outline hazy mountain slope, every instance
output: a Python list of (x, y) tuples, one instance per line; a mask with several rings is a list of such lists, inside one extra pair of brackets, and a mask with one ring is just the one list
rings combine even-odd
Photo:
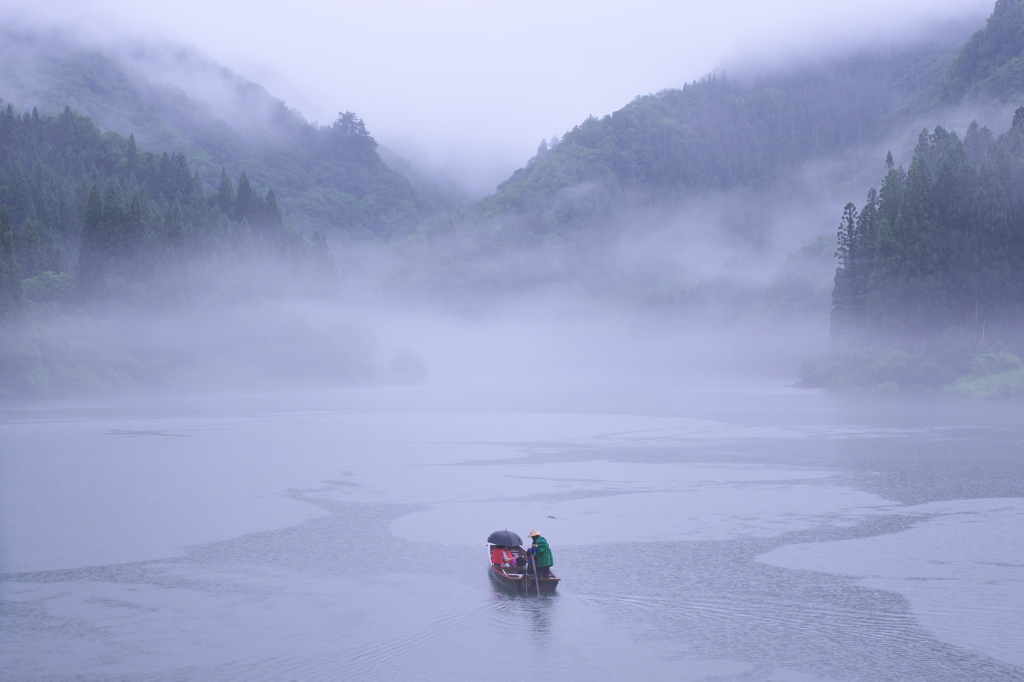
[(1020, 98), (1024, 92), (1024, 0), (998, 0), (984, 28), (975, 33), (966, 43), (947, 73), (944, 94), (948, 101), (957, 102), (967, 98), (988, 98), (1004, 102)]
[[(3, 299), (16, 299), (22, 291), (35, 303), (73, 303), (80, 306), (108, 300), (125, 307), (141, 305), (150, 308), (174, 304), (189, 296), (209, 301), (237, 284), (240, 290), (288, 290), (289, 273), (277, 268), (247, 273), (253, 260), (288, 262), (301, 284), (299, 290), (324, 288), (334, 274), (323, 240), (309, 241), (283, 224), (274, 191), (256, 191), (244, 173), (236, 186), (225, 176), (217, 193), (204, 190), (183, 155), (154, 154), (139, 148), (133, 139), (99, 131), (94, 122), (68, 109), (56, 116), (18, 115), (9, 105), (0, 114), (0, 220), (12, 235), (9, 243), (4, 239), (3, 257), (16, 267), (3, 269), (22, 278), (5, 281)], [(71, 289), (62, 297), (59, 291), (41, 291), (60, 280)], [(209, 259), (218, 263), (209, 269)]]
[(814, 315), (824, 330), (833, 261), (800, 257), (787, 261), (787, 256), (835, 229), (841, 207), (878, 173), (879, 153), (896, 138), (917, 138), (919, 114), (934, 106), (945, 71), (974, 27), (956, 27), (912, 44), (872, 48), (823, 61), (741, 78), (712, 76), (688, 86), (638, 98), (611, 115), (585, 120), (552, 146), (544, 144), (533, 158), (466, 216), (432, 223), (397, 261), (394, 286), (417, 292), (479, 292), (569, 291), (658, 311), (659, 316), (695, 321), (698, 309), (718, 318), (769, 307), (781, 312)]
[[(1024, 106), (1018, 106), (1007, 131), (999, 135), (973, 122), (963, 131), (949, 131), (940, 126), (920, 134), (915, 152), (906, 169), (887, 157), (884, 180), (869, 192), (860, 212), (853, 202), (846, 205), (838, 232), (838, 269), (833, 283), (831, 320), (832, 352), (827, 359), (805, 365), (802, 381), (840, 391), (891, 391), (942, 390), (956, 394), (984, 398), (1024, 398), (1024, 325), (1024, 277)], [(986, 105), (1024, 104), (1024, 0), (999, 0), (985, 26), (968, 39), (943, 79), (942, 99), (948, 104)]]
[(838, 236), (839, 265), (832, 294), (831, 335), (834, 349), (829, 359), (805, 367), (804, 382), (843, 391), (935, 390), (946, 383), (949, 391), (980, 397), (1024, 397), (1024, 316), (1024, 105), (1015, 112), (1010, 129), (998, 136), (973, 123), (962, 137), (941, 127), (921, 134), (913, 159), (906, 170), (887, 159), (887, 172), (877, 192), (872, 188), (860, 212), (852, 202), (846, 206)]
[[(216, 193), (204, 188), (183, 155), (151, 154), (117, 133), (101, 132), (92, 120), (67, 109), (59, 115), (18, 114), (9, 106), (0, 111), (0, 398), (70, 395), (144, 384), (230, 386), (290, 382), (345, 382), (370, 380), (379, 374), (373, 364), (374, 342), (364, 331), (340, 320), (328, 302), (338, 293), (336, 266), (321, 235), (307, 239), (283, 223), (273, 191), (254, 186), (243, 173), (236, 185), (224, 175)], [(331, 128), (331, 144), (354, 155), (373, 151), (369, 139), (353, 120)]]
[(38, 108), (42, 114), (59, 113), (66, 105), (96, 120), (100, 127), (136, 137), (139, 144), (152, 150), (185, 153), (206, 184), (216, 186), (222, 167), (234, 178), (244, 169), (256, 184), (276, 187), (283, 212), (293, 225), (304, 229), (384, 236), (400, 232), (432, 210), (431, 202), (381, 160), (370, 137), (371, 148), (350, 148), (336, 145), (334, 127), (312, 125), (260, 87), (190, 51), (148, 48), (103, 51), (78, 45), (57, 34), (32, 34), (7, 30), (0, 37), (0, 97), (22, 109)]
[(941, 78), (960, 44), (945, 38), (897, 48), (870, 50), (824, 63), (806, 65), (786, 72), (745, 79), (711, 76), (684, 87), (641, 97), (608, 116), (588, 119), (566, 134), (560, 144), (517, 171), (480, 205), (484, 214), (519, 214), (528, 217), (533, 230), (551, 232), (597, 217), (622, 200), (650, 202), (739, 187), (768, 188), (812, 158), (835, 157), (848, 150), (880, 141), (933, 105)]

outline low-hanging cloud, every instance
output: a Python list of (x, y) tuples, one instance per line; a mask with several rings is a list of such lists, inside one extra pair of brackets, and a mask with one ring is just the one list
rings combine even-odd
[(588, 116), (613, 112), (638, 94), (679, 86), (704, 75), (728, 60), (755, 54), (758, 61), (820, 56), (860, 44), (914, 36), (936, 20), (970, 17), (980, 26), (992, 3), (988, 0), (909, 0), (897, 4), (876, 0), (823, 3), (806, 0), (760, 3), (745, 1), (699, 5), (652, 0), (602, 7), (578, 0), (560, 3), (481, 4), (464, 0), (430, 3), (396, 0), (360, 5), (328, 6), (312, 0), (287, 3), (182, 0), (171, 5), (136, 4), (117, 0), (56, 0), (47, 3), (7, 0), (2, 11), (8, 20), (66, 27), (85, 39), (109, 44), (138, 41), (192, 46), (281, 96), (310, 120), (329, 122), (342, 110), (356, 110), (383, 144), (458, 178), (476, 196), (488, 192), (533, 152), (539, 139), (564, 132)]

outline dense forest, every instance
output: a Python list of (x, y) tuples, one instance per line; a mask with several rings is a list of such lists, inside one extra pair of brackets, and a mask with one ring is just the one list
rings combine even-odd
[(839, 265), (833, 294), (832, 333), (842, 339), (860, 338), (877, 345), (904, 342), (917, 349), (950, 327), (961, 329), (977, 337), (1004, 338), (1019, 332), (1024, 315), (1024, 161), (1024, 107), (1017, 109), (1011, 129), (996, 139), (988, 129), (972, 124), (963, 139), (939, 127), (922, 135), (908, 170), (895, 167), (891, 155), (885, 160), (888, 172), (878, 191), (870, 190), (867, 202), (859, 212), (853, 204), (847, 204), (838, 236)]
[[(947, 70), (970, 31), (955, 25), (908, 44), (866, 47), (861, 50), (761, 74), (712, 75), (684, 87), (642, 96), (607, 116), (589, 118), (562, 136), (542, 141), (535, 156), (498, 187), (496, 192), (462, 213), (437, 215), (391, 245), (399, 255), (385, 285), (397, 290), (467, 299), (479, 293), (577, 291), (671, 319), (718, 318), (760, 305), (797, 313), (793, 301), (804, 300), (815, 314), (827, 315), (830, 265), (815, 258), (786, 259), (787, 253), (820, 252), (812, 246), (827, 229), (828, 214), (816, 208), (835, 183), (870, 182), (874, 163), (864, 152), (917, 128), (915, 120), (940, 105)], [(710, 272), (702, 253), (727, 250), (747, 260), (743, 265), (725, 264), (742, 272)], [(778, 239), (776, 225), (799, 222), (811, 225), (798, 236)], [(808, 265), (810, 277), (791, 272), (796, 261)], [(775, 285), (766, 269), (784, 267)], [(827, 172), (810, 171), (818, 164)]]
[[(42, 114), (59, 114), (65, 106), (94, 120), (103, 129), (134, 136), (141, 148), (186, 155), (192, 168), (207, 185), (217, 185), (222, 168), (234, 179), (244, 171), (253, 184), (276, 188), (283, 217), (299, 229), (364, 239), (387, 238), (408, 230), (418, 220), (445, 203), (443, 198), (430, 197), (414, 189), (407, 179), (382, 162), (375, 141), (355, 114), (343, 114), (325, 126), (311, 123), (260, 87), (186, 49), (169, 52), (137, 46), (126, 53), (109, 53), (77, 44), (61, 34), (36, 34), (0, 28), (0, 96), (22, 110), (38, 109)], [(180, 84), (169, 76), (180, 73)], [(197, 92), (186, 92), (189, 83)]]
[(714, 74), (686, 86), (636, 98), (624, 108), (601, 118), (591, 117), (551, 144), (543, 141), (537, 156), (498, 187), (498, 192), (483, 202), (481, 209), (487, 214), (518, 214), (526, 217), (533, 232), (557, 232), (598, 219), (611, 205), (625, 201), (648, 203), (737, 187), (768, 188), (796, 170), (803, 161), (877, 141), (933, 103), (943, 72), (955, 55), (956, 41), (943, 39), (903, 48), (877, 49), (784, 72), (743, 79)]
[(967, 100), (981, 100), (1012, 101), (1024, 93), (1024, 4), (1019, 0), (997, 0), (992, 15), (988, 18), (985, 28), (973, 34), (961, 49), (956, 59), (946, 73), (942, 87), (943, 100), (948, 103), (957, 103)]
[(1010, 129), (998, 137), (974, 122), (963, 137), (939, 127), (922, 133), (909, 168), (896, 167), (890, 153), (886, 160), (887, 173), (879, 190), (871, 189), (861, 210), (847, 203), (838, 231), (837, 268), (832, 298), (831, 332), (836, 349), (831, 358), (805, 367), (804, 382), (840, 390), (925, 390), (947, 385), (947, 390), (993, 397), (1024, 396), (1024, 335), (1024, 109), (1017, 108)]
[[(325, 238), (315, 232), (309, 239), (284, 224), (273, 189), (258, 192), (243, 171), (236, 184), (223, 171), (218, 186), (208, 191), (183, 155), (154, 154), (139, 148), (132, 137), (101, 133), (93, 121), (66, 108), (62, 114), (44, 117), (35, 110), (19, 114), (9, 105), (0, 112), (0, 330), (4, 351), (0, 356), (0, 391), (32, 395), (79, 382), (83, 374), (79, 332), (54, 330), (76, 319), (102, 319), (125, 314), (176, 314), (185, 309), (286, 295), (321, 296), (333, 294), (337, 287), (336, 267)], [(365, 144), (361, 127), (350, 131), (357, 144)]]
[(204, 261), (214, 254), (222, 260), (222, 272), (231, 268), (230, 262), (265, 253), (295, 261), (296, 276), (308, 279), (307, 286), (328, 285), (333, 267), (324, 239), (316, 233), (310, 241), (284, 225), (273, 189), (258, 193), (243, 172), (236, 186), (224, 172), (216, 192), (207, 192), (183, 155), (154, 154), (137, 148), (134, 138), (102, 133), (92, 121), (68, 109), (56, 116), (42, 116), (35, 110), (20, 115), (9, 105), (0, 114), (0, 212), (4, 233), (4, 317), (11, 316), (23, 296), (30, 302), (91, 304), (112, 299), (123, 305), (134, 301), (148, 306), (168, 304), (185, 295), (218, 290)]
[[(879, 189), (871, 189), (862, 208), (846, 204), (838, 231), (837, 266), (832, 297), (831, 332), (835, 348), (831, 357), (804, 367), (804, 382), (840, 390), (945, 390), (984, 397), (1024, 396), (1024, 284), (1024, 106), (1015, 110), (1009, 130), (998, 136), (974, 122), (962, 137), (941, 127), (922, 132), (908, 168), (897, 167), (890, 152), (885, 161), (886, 174)], [(999, 102), (1024, 100), (1024, 1), (999, 0), (985, 27), (970, 37), (945, 75), (942, 93), (947, 102), (972, 98)]]
[[(666, 321), (699, 325), (762, 315), (827, 317), (832, 248), (820, 239), (836, 206), (832, 194), (867, 186), (875, 175), (875, 154), (897, 140), (897, 158), (907, 158), (922, 120), (930, 122), (905, 170), (889, 155), (882, 184), (861, 209), (850, 203), (842, 217), (832, 303), (833, 357), (805, 366), (804, 383), (846, 390), (937, 388), (994, 367), (1013, 372), (1020, 352), (1022, 111), (1004, 134), (973, 124), (961, 137), (934, 123), (949, 111), (987, 111), (987, 120), (1024, 100), (1024, 0), (999, 0), (985, 27), (971, 35), (957, 26), (899, 46), (878, 46), (766, 73), (714, 74), (681, 87), (639, 97), (611, 115), (589, 118), (561, 136), (542, 141), (536, 155), (478, 204), (466, 207), (423, 182), (412, 183), (383, 162), (377, 142), (357, 115), (346, 111), (328, 125), (310, 123), (260, 87), (188, 51), (110, 54), (73, 45), (62, 38), (5, 31), (0, 46), (0, 93), (12, 103), (0, 111), (0, 329), (4, 337), (0, 390), (21, 395), (59, 393), (69, 386), (100, 385), (170, 360), (122, 346), (115, 361), (99, 340), (90, 351), (73, 348), (77, 333), (53, 331), (71, 320), (113, 320), (131, 310), (151, 314), (286, 296), (324, 297), (340, 291), (330, 239), (346, 272), (346, 292), (409, 301), (483, 305), (504, 295), (550, 292), (586, 296)], [(161, 74), (178, 69), (220, 94), (209, 101)], [(368, 342), (353, 334), (362, 359), (337, 371), (367, 377)], [(90, 352), (116, 371), (84, 380)], [(309, 358), (343, 356), (326, 340)], [(801, 224), (801, 231), (781, 239), (775, 229), (782, 223)]]
[[(677, 320), (710, 313), (715, 318), (758, 305), (794, 311), (791, 301), (804, 300), (816, 314), (828, 314), (827, 275), (818, 282), (787, 271), (776, 286), (767, 272), (755, 283), (748, 274), (804, 261), (814, 277), (828, 269), (815, 259), (786, 260), (786, 252), (801, 252), (827, 230), (827, 214), (816, 209), (833, 184), (855, 187), (854, 181), (870, 182), (874, 163), (865, 152), (920, 129), (916, 121), (943, 106), (947, 74), (971, 30), (964, 26), (949, 26), (906, 44), (880, 45), (764, 73), (714, 74), (680, 88), (641, 96), (609, 115), (589, 118), (561, 136), (541, 141), (537, 154), (486, 198), (461, 213), (436, 215), (394, 243), (400, 256), (385, 285), (417, 295), (430, 292), (467, 299), (477, 292), (578, 291)], [(709, 273), (701, 253), (729, 248), (749, 259), (739, 273)], [(796, 237), (777, 238), (776, 226), (799, 221), (815, 224)]]
[(681, 88), (638, 97), (618, 111), (602, 117), (591, 117), (558, 139), (542, 142), (535, 158), (498, 187), (498, 191), (480, 204), (484, 215), (518, 215), (535, 232), (550, 233), (598, 223), (611, 206), (629, 202), (649, 203), (734, 187), (773, 188), (783, 185), (801, 163), (885, 140), (910, 122), (953, 104), (1014, 102), (1024, 93), (1024, 0), (999, 0), (985, 26), (965, 40), (956, 28), (914, 43), (867, 48), (858, 53), (752, 76), (711, 75)]

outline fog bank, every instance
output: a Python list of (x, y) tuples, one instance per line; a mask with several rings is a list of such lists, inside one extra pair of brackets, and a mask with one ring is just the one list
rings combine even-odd
[(986, 0), (910, 0), (896, 4), (882, 1), (817, 3), (809, 0), (787, 0), (770, 4), (741, 1), (702, 6), (651, 1), (599, 8), (576, 0), (555, 5), (530, 1), (513, 6), (462, 2), (428, 3), (394, 0), (357, 7), (327, 7), (313, 0), (287, 4), (252, 2), (240, 9), (235, 3), (189, 0), (165, 6), (138, 5), (118, 0), (57, 0), (43, 4), (8, 0), (0, 11), (7, 21), (63, 26), (88, 41), (110, 44), (128, 41), (191, 45), (279, 94), (311, 120), (330, 123), (341, 109), (358, 111), (382, 143), (456, 177), (470, 192), (478, 196), (489, 191), (534, 152), (539, 140), (568, 130), (586, 117), (614, 111), (638, 94), (684, 85), (728, 62), (816, 58), (864, 43), (914, 38), (936, 20), (973, 18), (979, 27), (992, 5)]

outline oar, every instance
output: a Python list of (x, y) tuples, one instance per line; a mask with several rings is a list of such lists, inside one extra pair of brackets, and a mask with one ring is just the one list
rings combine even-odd
[(539, 580), (536, 562), (535, 555), (531, 555), (531, 559), (533, 563), (534, 570), (535, 584), (538, 597), (540, 595)]

